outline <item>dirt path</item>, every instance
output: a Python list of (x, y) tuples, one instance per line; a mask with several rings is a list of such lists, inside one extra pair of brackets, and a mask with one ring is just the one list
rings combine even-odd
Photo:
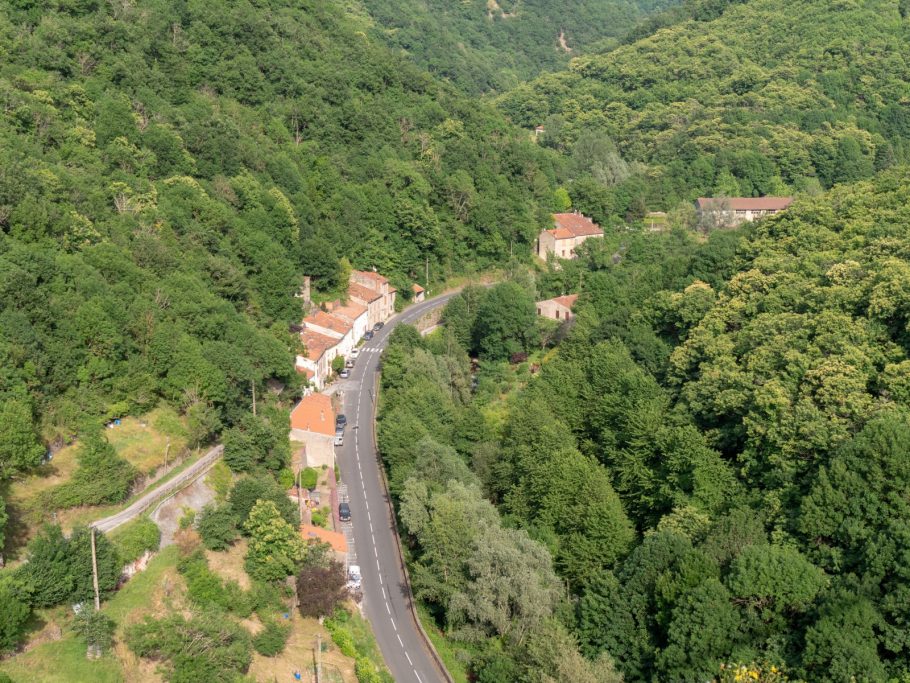
[(161, 531), (161, 549), (173, 543), (175, 533), (179, 528), (179, 522), (185, 513), (185, 508), (193, 509), (198, 513), (204, 506), (215, 499), (215, 493), (207, 484), (203, 476), (158, 506), (150, 517), (159, 527)]

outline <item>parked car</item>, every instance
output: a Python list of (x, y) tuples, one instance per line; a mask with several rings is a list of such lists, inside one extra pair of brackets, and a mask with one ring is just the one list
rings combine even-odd
[(336, 417), (336, 430), (340, 428), (342, 429), (346, 426), (347, 420), (346, 415), (342, 414), (338, 414)]
[(345, 364), (346, 368), (353, 368), (354, 366), (354, 359), (352, 358), (348, 358)]
[(340, 521), (351, 521), (351, 513), (350, 509), (349, 504), (345, 502), (341, 502), (338, 507), (339, 517)]
[(374, 334), (372, 330), (367, 330), (365, 333), (363, 338), (368, 341), (372, 339)]
[(355, 347), (351, 352), (351, 357), (356, 360), (359, 357), (360, 351), (359, 347)]
[(343, 429), (336, 429), (334, 440), (334, 446), (342, 446), (343, 442), (344, 434)]
[(339, 373), (339, 377), (342, 379), (346, 379), (348, 378), (350, 374), (347, 368), (345, 368)]
[(373, 328), (374, 331), (378, 331), (383, 328), (384, 324), (384, 322), (380, 321), (375, 324)]

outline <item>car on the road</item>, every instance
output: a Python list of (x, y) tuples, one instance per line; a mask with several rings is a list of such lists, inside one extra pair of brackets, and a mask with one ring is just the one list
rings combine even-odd
[(360, 351), (359, 347), (355, 347), (351, 352), (351, 357), (356, 360), (359, 357)]
[(336, 431), (336, 433), (334, 439), (334, 445), (337, 446), (342, 446), (343, 444), (343, 431)]
[(336, 430), (344, 428), (347, 422), (346, 415), (342, 414), (338, 414), (336, 417)]
[(342, 379), (347, 379), (350, 375), (350, 374), (347, 368), (345, 368), (339, 373), (339, 377)]
[(378, 331), (383, 328), (384, 324), (384, 322), (380, 321), (374, 325), (373, 329), (374, 331)]
[(339, 520), (345, 522), (351, 520), (351, 513), (349, 505), (347, 502), (340, 502), (338, 508)]
[(354, 367), (354, 359), (352, 358), (348, 358), (345, 363), (345, 367), (349, 369)]
[(372, 339), (374, 335), (373, 330), (367, 330), (364, 334), (364, 335), (363, 339), (368, 341)]

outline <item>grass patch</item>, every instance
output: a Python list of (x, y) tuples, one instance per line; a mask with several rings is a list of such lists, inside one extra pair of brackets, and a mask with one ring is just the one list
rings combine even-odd
[(177, 458), (186, 455), (187, 445), (186, 431), (182, 419), (171, 407), (162, 406), (139, 418), (129, 417), (123, 418), (120, 425), (104, 431), (106, 436), (119, 455), (135, 466), (142, 474), (147, 475), (164, 465), (168, 441), (171, 441), (167, 461), (172, 462)]
[(465, 647), (446, 638), (436, 625), (424, 606), (418, 604), (418, 616), (424, 629), (447, 669), (456, 683), (468, 683), (469, 679), (467, 666), (472, 654), (470, 650)]

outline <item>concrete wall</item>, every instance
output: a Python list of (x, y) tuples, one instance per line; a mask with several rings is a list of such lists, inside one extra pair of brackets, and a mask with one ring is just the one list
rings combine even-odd
[(291, 439), (305, 444), (305, 454), (302, 462), (302, 466), (318, 468), (324, 465), (331, 467), (335, 467), (334, 444), (334, 438), (323, 434), (296, 429), (291, 429), (290, 434)]
[(552, 300), (545, 300), (536, 303), (538, 315), (552, 319), (562, 321), (569, 319), (573, 316), (571, 309), (559, 303)]

